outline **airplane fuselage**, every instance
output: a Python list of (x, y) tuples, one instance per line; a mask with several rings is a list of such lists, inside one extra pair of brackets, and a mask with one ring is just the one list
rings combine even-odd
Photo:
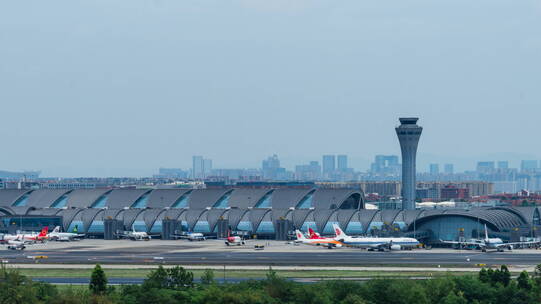
[(418, 240), (411, 238), (383, 238), (361, 237), (349, 237), (339, 240), (343, 243), (348, 246), (364, 248), (369, 248), (367, 249), (375, 248), (379, 248), (387, 246), (395, 246), (394, 248), (398, 249), (405, 248), (410, 248), (418, 246), (419, 244)]

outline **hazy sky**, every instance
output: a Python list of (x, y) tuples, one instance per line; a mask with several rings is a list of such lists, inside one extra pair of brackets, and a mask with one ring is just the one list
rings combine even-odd
[(42, 169), (45, 176), (133, 176), (154, 174), (158, 167), (191, 167), (191, 156), (198, 153), (213, 159), (215, 167), (260, 167), (260, 160), (276, 152), (287, 168), (300, 161), (319, 160), (324, 153), (348, 153), (355, 168), (364, 170), (375, 154), (400, 154), (394, 128), (400, 115), (418, 115), (424, 130), (419, 149), (419, 168), (426, 171), (427, 162), (455, 162), (458, 169), (473, 169), (476, 159), (502, 159), (541, 158), (540, 122), (541, 104), (541, 0), (386, 0), (370, 1), (348, 0), (193, 0), (93, 0), (39, 1), (0, 1), (0, 170)]

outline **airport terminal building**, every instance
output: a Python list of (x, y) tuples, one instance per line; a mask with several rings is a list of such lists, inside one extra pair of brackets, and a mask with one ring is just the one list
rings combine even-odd
[(12, 189), (0, 190), (0, 232), (9, 233), (19, 230), (38, 230), (45, 226), (60, 226), (66, 231), (84, 233), (91, 237), (112, 238), (115, 232), (134, 229), (169, 239), (182, 232), (201, 232), (208, 235), (226, 236), (228, 230), (260, 238), (286, 239), (294, 228), (306, 230), (310, 227), (323, 234), (333, 234), (332, 224), (336, 223), (350, 235), (406, 235), (416, 237), (427, 242), (435, 242), (440, 239), (453, 240), (460, 237), (473, 238), (483, 234), (485, 223), (492, 235), (508, 240), (537, 236), (536, 232), (541, 227), (539, 207), (499, 207), (470, 209), (366, 210), (362, 191), (351, 189), (328, 189), (312, 187), (247, 188), (225, 187), (208, 189), (49, 189), (27, 190)]

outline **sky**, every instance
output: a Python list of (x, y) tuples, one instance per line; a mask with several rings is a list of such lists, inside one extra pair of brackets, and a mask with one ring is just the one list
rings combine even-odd
[(276, 152), (286, 167), (291, 168), (296, 164), (321, 159), (321, 154), (347, 154), (354, 168), (364, 170), (376, 154), (400, 154), (400, 150), (394, 129), (400, 116), (417, 116), (424, 129), (419, 146), (418, 168), (426, 171), (429, 162), (454, 163), (457, 170), (473, 169), (477, 160), (509, 159), (515, 167), (520, 159), (541, 159), (540, 121), (541, 105), (541, 0), (376, 0), (271, 0), (92, 0), (24, 1), (0, 1), (0, 170), (43, 170), (42, 176), (150, 176), (160, 167), (191, 167), (191, 155), (203, 155), (214, 160), (214, 168), (259, 168), (261, 160)]

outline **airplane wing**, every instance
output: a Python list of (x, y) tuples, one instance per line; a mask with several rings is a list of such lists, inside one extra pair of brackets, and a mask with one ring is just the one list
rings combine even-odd
[(116, 237), (125, 238), (132, 238), (132, 236), (128, 234), (124, 233), (116, 233), (115, 235)]
[(485, 245), (486, 244), (476, 242), (462, 241), (450, 241), (440, 240), (440, 242), (447, 244), (464, 245), (468, 246), (468, 245), (484, 247)]
[(513, 246), (522, 245), (533, 245), (540, 244), (541, 242), (537, 241), (531, 241), (527, 242), (513, 242), (498, 244), (497, 246), (498, 248), (503, 247)]

